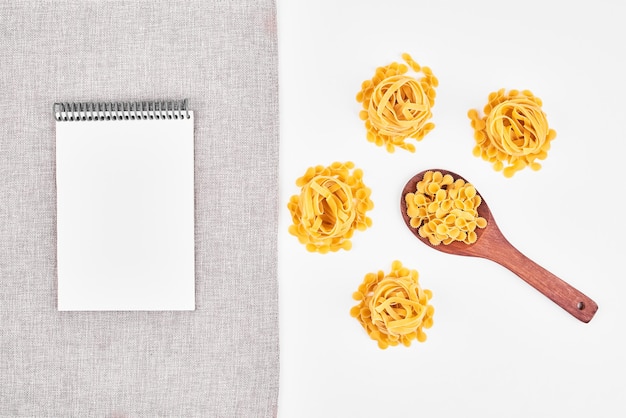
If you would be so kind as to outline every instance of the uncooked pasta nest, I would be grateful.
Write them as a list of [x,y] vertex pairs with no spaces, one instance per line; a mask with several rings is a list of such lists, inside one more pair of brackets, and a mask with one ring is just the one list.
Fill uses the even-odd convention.
[[484,108],[485,116],[480,117],[477,110],[472,109],[467,113],[474,131],[476,144],[473,150],[473,154],[493,164],[493,168],[497,171],[503,171],[504,176],[511,178],[516,172],[528,166],[534,170],[538,170],[542,167],[536,160],[544,160],[550,147],[550,143],[556,136],[556,132],[548,126],[546,115],[542,110],[542,101],[528,90],[511,90],[507,93],[502,89],[489,95],[487,104]]
[[296,180],[296,185],[301,188],[300,194],[291,196],[288,207],[291,213],[293,223],[289,228],[289,232],[305,245],[308,251],[322,253],[335,252],[341,249],[350,250],[352,245],[350,240],[355,230],[363,231],[372,225],[372,220],[365,214],[375,206],[370,198],[371,191],[363,182],[363,173],[361,169],[354,169],[354,163],[350,162],[343,163],[335,162],[331,166],[325,167],[320,165],[308,168],[305,174]]
[[[405,143],[405,139],[412,138],[419,141],[434,128],[434,124],[428,121],[432,118],[431,109],[434,105],[436,95],[435,89],[438,85],[438,80],[433,74],[429,67],[422,67],[409,56],[406,52],[402,57],[407,65],[400,63],[394,62],[384,67],[379,67],[371,80],[364,81],[356,99],[364,106],[359,115],[364,120],[367,133],[367,140],[374,143],[378,146],[385,146],[388,152],[395,152],[395,146],[415,153],[415,146],[409,143]],[[419,79],[407,74],[409,67],[417,74],[423,74]]]
[[428,303],[432,296],[432,291],[420,287],[417,270],[408,269],[399,261],[393,261],[391,268],[391,272],[386,274],[382,271],[366,274],[362,283],[352,297],[360,303],[351,309],[350,313],[352,317],[356,318],[372,339],[378,341],[378,346],[382,349],[401,344],[409,347],[413,339],[423,343],[427,337],[423,330],[430,328],[433,324],[434,307]]
[[417,229],[420,237],[427,238],[432,245],[449,244],[457,240],[472,245],[477,239],[476,228],[484,228],[487,224],[486,219],[478,215],[478,208],[481,203],[481,199],[473,185],[461,179],[455,179],[449,174],[444,175],[438,171],[427,171],[422,178],[416,185],[416,191],[405,194],[405,199],[407,206],[407,214],[410,218],[410,226]]

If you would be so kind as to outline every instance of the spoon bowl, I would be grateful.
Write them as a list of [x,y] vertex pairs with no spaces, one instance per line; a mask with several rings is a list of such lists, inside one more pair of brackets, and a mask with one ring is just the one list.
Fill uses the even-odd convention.
[[431,244],[428,239],[420,236],[417,228],[413,228],[410,224],[410,218],[407,214],[407,207],[405,196],[409,193],[415,192],[417,183],[423,178],[425,173],[429,171],[440,171],[443,175],[449,174],[455,179],[462,179],[467,182],[471,183],[456,173],[442,169],[429,169],[421,172],[412,177],[405,185],[401,195],[400,204],[401,212],[405,223],[411,232],[422,242],[432,248],[445,253],[483,258],[496,262],[514,273],[576,318],[586,323],[592,319],[598,308],[597,304],[590,298],[528,258],[513,246],[504,236],[498,227],[486,201],[477,189],[476,193],[481,197],[481,204],[477,207],[478,215],[487,221],[486,228],[476,228],[477,241],[471,244],[459,241],[454,241],[449,244],[442,243],[438,245]]

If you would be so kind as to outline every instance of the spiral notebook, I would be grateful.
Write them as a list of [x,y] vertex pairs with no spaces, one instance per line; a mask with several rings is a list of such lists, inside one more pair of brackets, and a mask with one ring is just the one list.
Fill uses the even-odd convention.
[[142,310],[195,310],[194,223],[194,113],[187,108],[187,101],[164,102],[84,103],[56,103],[53,110],[56,126],[57,243],[58,307],[59,311]]

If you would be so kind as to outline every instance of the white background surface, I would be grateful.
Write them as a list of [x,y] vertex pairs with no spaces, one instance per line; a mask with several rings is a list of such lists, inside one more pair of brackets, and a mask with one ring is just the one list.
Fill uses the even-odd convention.
[[[626,345],[624,338],[626,279],[624,275],[624,181],[621,175],[625,149],[626,71],[622,41],[626,36],[620,2],[378,1],[278,1],[281,119],[281,201],[279,243],[281,370],[279,416],[283,418],[423,416],[434,417],[626,417]],[[459,173],[472,182],[486,199],[504,235],[522,252],[596,301],[600,309],[589,325],[578,321],[509,271],[489,261],[443,254],[421,244],[405,227],[399,211],[400,191],[411,176],[426,168],[445,168]],[[307,252],[287,230],[291,220],[286,205],[291,195],[299,193],[294,181],[310,166],[349,160],[364,170],[364,181],[372,190],[372,228],[354,234],[352,250],[324,255]],[[433,112],[436,128],[411,153],[398,149],[394,155],[366,141],[355,95],[378,67],[400,59],[408,51],[419,64],[430,66],[440,82]],[[466,115],[470,108],[482,109],[490,92],[500,89],[529,89],[542,99],[549,123],[558,133],[541,171],[524,170],[508,180],[472,153],[473,133]],[[355,303],[351,297],[367,272],[388,271],[394,258],[419,271],[421,286],[434,292],[435,322],[426,342],[380,350],[348,312]]]

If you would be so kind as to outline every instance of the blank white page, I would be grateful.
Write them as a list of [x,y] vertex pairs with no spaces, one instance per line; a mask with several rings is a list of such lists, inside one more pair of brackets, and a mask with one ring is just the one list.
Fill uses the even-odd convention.
[[193,111],[188,119],[83,121],[56,121],[57,241],[58,291],[58,310],[195,310],[194,211],[194,154]]

